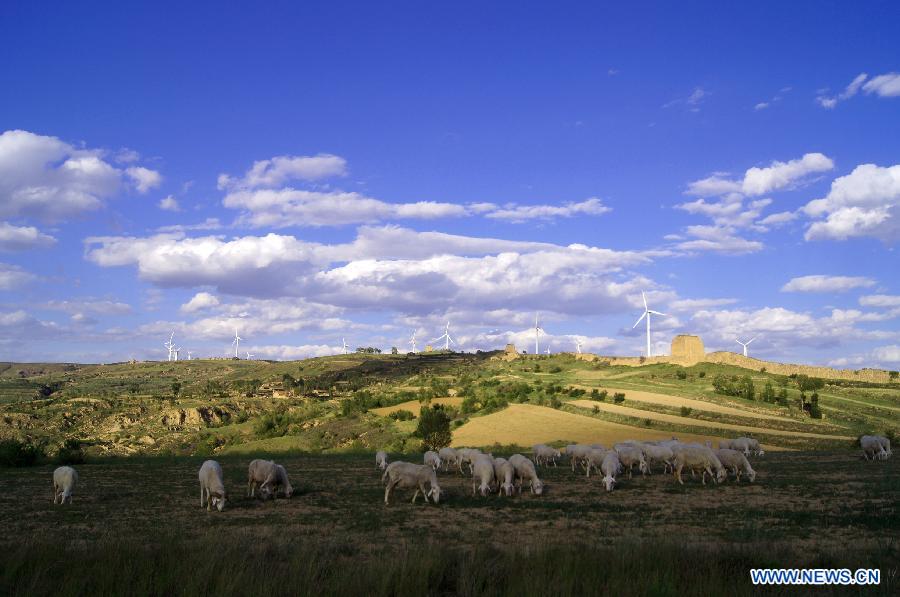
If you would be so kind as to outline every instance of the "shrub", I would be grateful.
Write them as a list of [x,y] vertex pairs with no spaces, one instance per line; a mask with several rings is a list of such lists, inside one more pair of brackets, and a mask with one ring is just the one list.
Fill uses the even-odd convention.
[[706,376],[706,372],[705,371],[701,371],[698,373],[698,377],[700,378],[704,378]]
[[620,392],[618,392],[613,395],[613,399],[615,403],[619,404],[625,400],[625,394]]
[[776,400],[776,394],[773,386],[771,381],[767,381],[763,391],[762,398],[764,402],[770,403],[774,403]]
[[562,404],[561,400],[558,397],[554,396],[550,399],[549,403],[550,407],[556,409],[560,408]]
[[42,455],[40,450],[35,446],[13,439],[0,441],[0,465],[12,467],[21,467],[30,466],[36,463],[38,457]]
[[688,407],[684,406],[683,405],[680,409],[680,413],[682,417],[687,417],[691,415],[692,409]]
[[592,411],[594,414],[598,414],[600,411],[599,406],[595,405],[592,407]]
[[61,465],[70,465],[83,464],[85,460],[84,453],[80,443],[78,440],[69,438],[65,441],[63,445],[59,450],[56,457],[56,462]]
[[646,418],[643,423],[645,427],[651,427],[653,423],[652,419]]
[[682,370],[677,370],[676,373],[677,378],[681,380],[685,380],[687,378],[687,374],[686,372]]
[[450,418],[441,405],[435,405],[430,407],[422,407],[416,430],[414,435],[422,440],[423,446],[426,450],[438,450],[449,445],[452,438],[450,427]]
[[396,411],[389,414],[389,418],[399,421],[406,421],[411,420],[415,418],[414,414],[410,411],[401,409],[401,410]]

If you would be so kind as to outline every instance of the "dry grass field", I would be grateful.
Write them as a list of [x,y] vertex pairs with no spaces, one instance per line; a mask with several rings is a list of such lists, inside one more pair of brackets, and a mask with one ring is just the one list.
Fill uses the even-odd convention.
[[[439,473],[444,493],[440,505],[410,504],[411,491],[398,492],[390,506],[383,505],[383,488],[372,455],[298,455],[281,457],[297,489],[293,498],[265,502],[245,497],[247,457],[221,457],[230,501],[223,513],[201,510],[196,473],[202,458],[113,459],[79,467],[81,478],[72,506],[52,506],[50,499],[51,466],[0,470],[0,516],[3,520],[0,594],[38,594],[65,581],[51,572],[78,578],[77,584],[58,594],[98,594],[128,577],[136,594],[164,594],[176,582],[199,593],[228,589],[228,575],[239,574],[242,587],[252,566],[263,566],[270,557],[279,565],[269,572],[288,583],[292,594],[312,594],[318,585],[323,591],[365,590],[373,594],[394,594],[416,566],[442,567],[411,590],[416,594],[479,593],[478,586],[466,587],[462,559],[452,571],[422,557],[428,553],[465,558],[461,553],[486,553],[497,566],[519,565],[540,552],[557,562],[554,550],[585,546],[591,562],[569,562],[573,566],[605,566],[606,576],[566,569],[568,594],[617,594],[616,586],[626,593],[699,594],[695,589],[750,594],[749,567],[759,565],[838,565],[882,567],[882,584],[870,594],[896,594],[898,579],[897,537],[900,532],[900,461],[865,462],[854,452],[781,452],[754,459],[757,483],[707,485],[688,479],[683,487],[664,474],[626,479],[608,494],[597,479],[574,473],[566,466],[538,469],[547,484],[544,496],[472,497],[470,479],[455,473]],[[653,578],[630,575],[628,561],[604,565],[602,555],[608,551],[635,550],[639,558],[672,558],[671,575],[655,560]],[[121,554],[161,557],[167,550],[218,577],[200,581],[177,578],[192,571],[178,563],[155,572],[136,557],[126,559]],[[684,554],[707,554],[703,579],[677,570]],[[556,574],[544,570],[524,594],[546,594]],[[318,558],[349,562],[372,577],[365,579]],[[386,564],[389,573],[372,569],[374,563],[392,561],[391,554],[404,554],[406,565]],[[234,569],[217,567],[217,558],[244,560]],[[80,562],[84,570],[61,565],[66,560]],[[102,569],[106,557],[115,562],[114,570]]]

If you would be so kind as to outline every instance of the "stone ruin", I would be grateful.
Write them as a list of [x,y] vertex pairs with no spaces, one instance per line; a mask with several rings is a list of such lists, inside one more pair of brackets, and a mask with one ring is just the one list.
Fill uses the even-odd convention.
[[678,335],[672,340],[670,357],[672,362],[684,365],[692,365],[705,360],[705,349],[702,341],[699,336],[691,335]]

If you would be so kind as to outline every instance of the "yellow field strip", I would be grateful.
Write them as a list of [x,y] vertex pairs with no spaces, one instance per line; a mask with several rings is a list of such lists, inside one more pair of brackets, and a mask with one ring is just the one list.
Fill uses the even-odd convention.
[[[412,412],[415,417],[417,417],[423,404],[416,400],[412,400],[398,404],[393,406],[376,408],[368,411],[380,416],[386,416],[394,412],[405,410]],[[462,404],[463,398],[455,397],[445,397],[441,398],[433,398],[431,404],[449,405],[458,407]]]

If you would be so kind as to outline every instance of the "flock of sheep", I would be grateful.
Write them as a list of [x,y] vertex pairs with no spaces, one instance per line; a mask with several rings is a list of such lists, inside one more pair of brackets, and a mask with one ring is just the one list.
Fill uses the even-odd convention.
[[[566,446],[565,451],[573,472],[580,467],[589,478],[592,471],[599,473],[606,491],[612,491],[620,475],[625,474],[630,479],[635,466],[644,475],[652,474],[653,465],[662,465],[665,473],[672,473],[679,484],[683,484],[682,471],[701,474],[701,482],[705,485],[707,475],[717,483],[725,482],[730,472],[738,483],[743,477],[752,483],[757,475],[747,457],[765,455],[759,443],[754,438],[741,437],[730,440],[721,440],[717,449],[713,449],[709,440],[704,444],[682,442],[676,439],[653,442],[630,440],[618,443],[610,450],[599,444],[575,444]],[[472,477],[472,495],[493,493],[509,496],[520,492],[526,483],[534,494],[541,495],[545,486],[537,474],[537,466],[556,466],[562,457],[562,451],[540,443],[532,448],[533,460],[516,453],[507,460],[472,448],[442,448],[439,452],[429,451],[424,454],[423,464],[398,461],[389,463],[386,451],[376,452],[376,466],[383,470],[382,481],[385,485],[384,503],[388,505],[391,493],[396,488],[414,489],[413,504],[421,492],[427,504],[429,497],[437,505],[442,492],[437,477],[438,470],[448,471],[452,467],[463,473],[467,471]],[[891,456],[890,440],[879,436],[863,436],[860,441],[866,459],[885,459]]]
[[[649,475],[654,465],[662,465],[665,473],[672,473],[677,481],[683,485],[682,472],[700,473],[703,485],[707,475],[718,483],[725,481],[730,471],[738,483],[743,475],[752,483],[756,475],[747,457],[765,454],[756,439],[743,437],[731,440],[721,440],[716,450],[710,444],[685,443],[675,439],[653,442],[631,440],[618,443],[608,450],[599,444],[574,444],[566,447],[565,452],[574,473],[579,466],[589,478],[592,471],[599,472],[606,491],[612,491],[619,475],[626,474],[630,479],[635,465],[642,474]],[[383,470],[382,482],[386,484],[384,501],[387,506],[392,490],[399,488],[414,489],[413,504],[421,492],[426,503],[430,500],[439,504],[441,490],[437,477],[437,470],[449,471],[452,466],[462,474],[467,468],[472,477],[472,494],[486,496],[490,493],[511,496],[527,484],[533,494],[542,495],[545,486],[537,474],[537,466],[557,466],[562,454],[560,450],[538,443],[532,450],[533,460],[516,453],[505,460],[472,448],[443,448],[438,452],[426,451],[422,465],[401,461],[389,462],[385,451],[376,452],[376,466]],[[247,496],[276,497],[279,491],[289,499],[294,492],[285,468],[274,461],[255,459],[248,466]],[[226,496],[222,467],[215,460],[206,460],[198,472],[201,492],[200,505],[208,510],[214,508],[221,512],[225,508]],[[77,470],[69,466],[61,466],[53,472],[53,504],[71,503],[78,478]],[[865,460],[887,460],[892,454],[890,442],[886,437],[866,435],[859,439]]]

